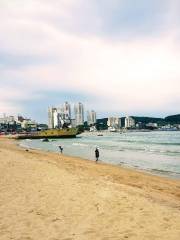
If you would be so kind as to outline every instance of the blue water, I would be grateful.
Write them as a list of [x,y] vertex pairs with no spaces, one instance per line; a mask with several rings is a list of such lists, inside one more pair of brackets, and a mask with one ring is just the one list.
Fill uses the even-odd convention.
[[76,138],[70,139],[65,139],[51,140],[48,142],[43,142],[40,140],[23,140],[21,143],[22,146],[33,148],[57,152],[59,151],[58,146],[61,145],[64,149],[64,154],[71,156],[76,156],[81,157],[85,159],[95,160],[94,153],[95,148],[99,146],[100,156],[100,161],[108,163],[117,165],[121,165],[146,171],[158,175],[162,175],[174,178],[180,179],[180,132],[175,131],[173,132],[130,132],[119,134],[121,133],[103,133],[103,136],[97,136],[97,133],[84,133]]

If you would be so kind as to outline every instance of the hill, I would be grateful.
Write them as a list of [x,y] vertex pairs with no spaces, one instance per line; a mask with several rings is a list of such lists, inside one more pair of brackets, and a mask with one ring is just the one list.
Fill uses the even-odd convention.
[[180,124],[180,114],[175,115],[167,116],[165,119],[166,122],[172,124]]
[[136,123],[139,122],[144,123],[142,124],[152,123],[156,123],[160,125],[165,124],[166,124],[165,119],[163,118],[150,117],[146,117],[132,116],[132,119],[133,117]]

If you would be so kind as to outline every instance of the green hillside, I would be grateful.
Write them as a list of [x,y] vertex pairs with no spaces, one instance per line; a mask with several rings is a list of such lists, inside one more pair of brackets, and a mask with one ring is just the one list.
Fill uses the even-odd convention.
[[165,119],[166,122],[172,124],[180,124],[180,114],[175,115],[167,116]]

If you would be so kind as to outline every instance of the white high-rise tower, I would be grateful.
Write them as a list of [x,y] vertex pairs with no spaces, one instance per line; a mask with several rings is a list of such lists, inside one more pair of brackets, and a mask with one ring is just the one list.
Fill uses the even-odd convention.
[[126,117],[125,120],[125,128],[133,128],[135,125],[135,120],[131,117]]
[[83,125],[84,123],[84,108],[82,103],[77,103],[76,105],[75,103],[74,110],[75,116],[76,126]]
[[57,109],[53,107],[49,107],[48,110],[48,127],[51,129],[55,128],[54,127],[54,114],[57,110]]
[[111,128],[117,129],[121,128],[121,119],[118,117],[109,117],[107,123],[108,127]]
[[67,102],[66,101],[63,105],[63,108],[64,120],[68,122],[69,121],[70,123],[71,115],[71,105]]
[[96,122],[96,113],[93,109],[92,111],[88,111],[87,114],[87,122],[89,126],[92,125],[94,125]]

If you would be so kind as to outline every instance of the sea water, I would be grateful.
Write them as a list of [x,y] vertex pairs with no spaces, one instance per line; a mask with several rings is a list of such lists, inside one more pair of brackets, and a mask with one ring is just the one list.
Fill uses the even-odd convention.
[[128,132],[120,134],[119,132],[113,133],[104,132],[102,136],[98,136],[98,133],[84,133],[72,139],[56,139],[58,140],[49,139],[49,142],[42,142],[42,140],[22,140],[21,145],[26,147],[45,150],[48,151],[59,152],[59,145],[63,146],[63,154],[71,156],[75,156],[91,160],[95,160],[95,156],[94,152],[96,147],[99,147],[100,157],[100,161],[107,163],[129,167],[150,172],[157,175],[162,175],[180,179],[180,131],[153,131],[151,132]]

